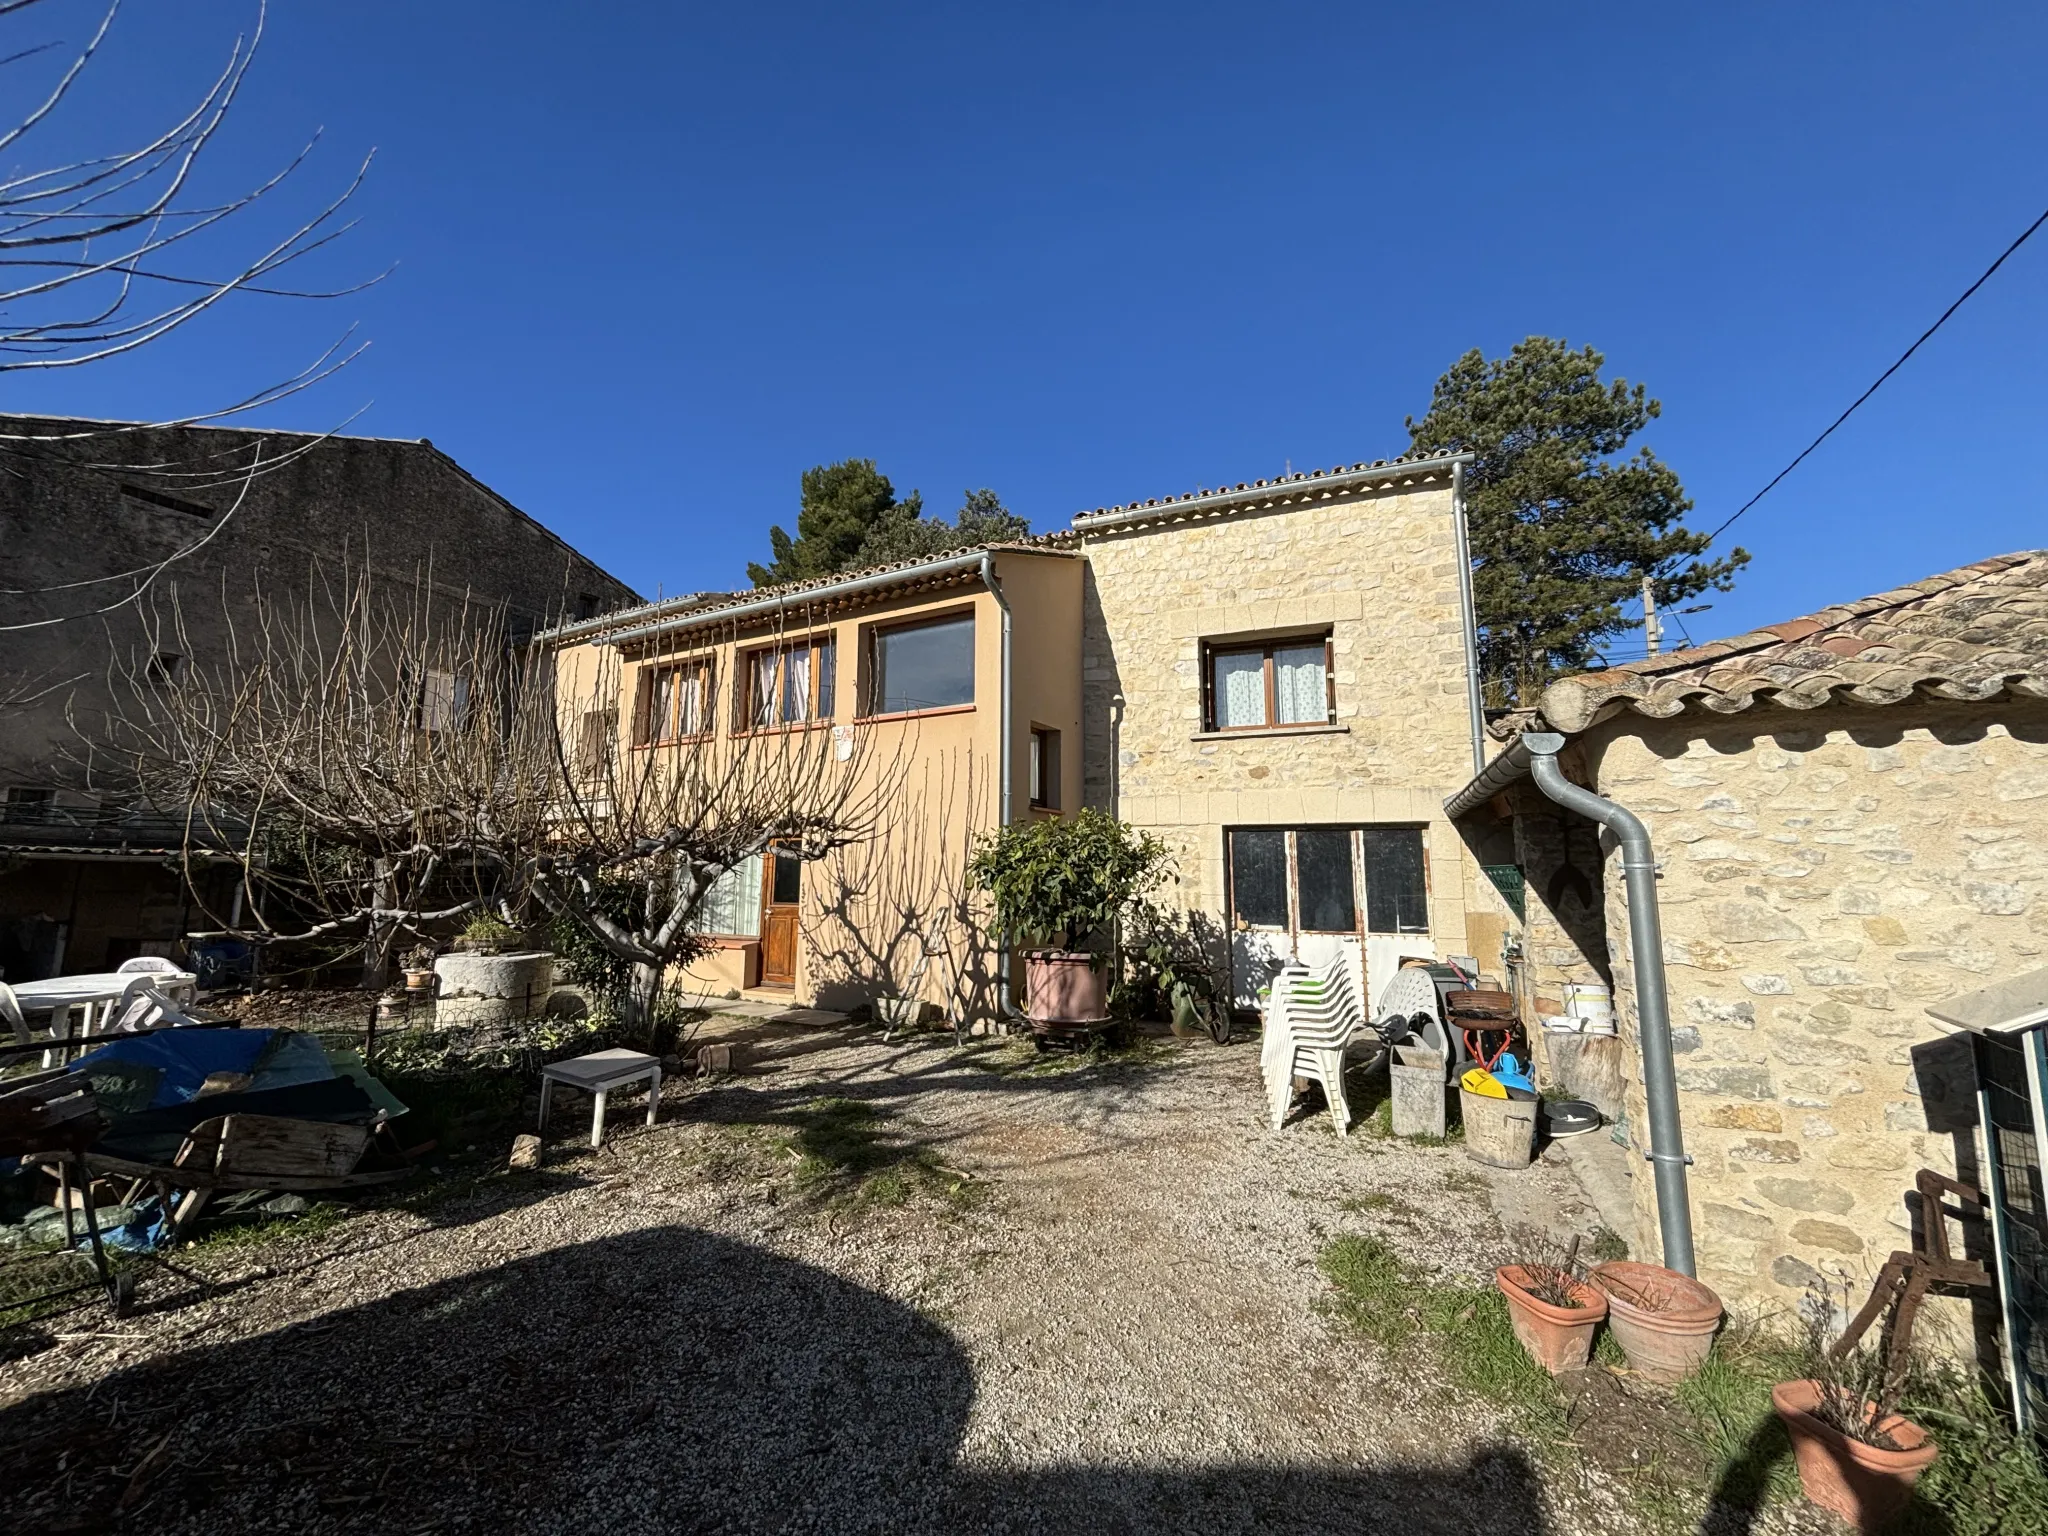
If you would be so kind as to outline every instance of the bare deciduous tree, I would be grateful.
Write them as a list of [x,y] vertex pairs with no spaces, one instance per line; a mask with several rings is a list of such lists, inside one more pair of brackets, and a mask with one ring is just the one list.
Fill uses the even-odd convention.
[[181,612],[152,615],[165,630],[119,670],[112,718],[82,725],[100,782],[128,787],[184,822],[186,868],[227,855],[241,867],[243,919],[214,914],[212,933],[264,943],[323,941],[346,944],[362,954],[364,986],[382,986],[396,945],[430,927],[485,909],[519,925],[540,915],[570,921],[630,970],[621,1019],[630,1033],[650,1032],[666,972],[695,955],[703,900],[718,876],[778,843],[810,861],[871,836],[902,778],[897,763],[871,762],[861,726],[740,732],[707,729],[694,739],[647,751],[630,745],[620,719],[621,657],[608,647],[583,649],[580,666],[564,669],[544,646],[511,646],[496,612],[476,605],[436,605],[429,582],[404,595],[373,582],[365,568],[311,584],[312,598],[288,605],[257,598],[254,626],[232,631],[225,660],[175,679],[152,675],[147,657],[171,650]]
[[[205,166],[248,77],[267,21],[267,0],[259,0],[252,29],[234,40],[223,66],[175,119],[143,141],[0,176],[0,375],[28,376],[106,363],[170,336],[242,296],[320,300],[357,292],[382,276],[336,288],[290,286],[291,270],[350,230],[345,212],[368,171],[368,156],[335,194],[263,232],[259,217],[308,163],[317,134],[263,181],[220,192],[206,185]],[[0,424],[0,468],[59,454],[72,465],[146,473],[204,488],[246,481],[292,455],[257,453],[234,465],[136,463],[122,441],[145,427],[221,420],[283,399],[327,378],[362,352],[348,331],[309,366],[235,400],[160,423]],[[115,0],[100,11],[86,41],[70,49],[19,32],[59,8],[52,0],[0,0],[0,37],[8,41],[0,66],[19,73],[53,54],[58,64],[11,127],[0,128],[0,152],[11,165],[32,152],[66,108],[82,108],[83,81],[107,44],[121,5]],[[96,616],[141,599],[161,567],[210,541],[234,514],[233,506],[167,561],[58,589],[76,596],[78,609],[37,623]]]

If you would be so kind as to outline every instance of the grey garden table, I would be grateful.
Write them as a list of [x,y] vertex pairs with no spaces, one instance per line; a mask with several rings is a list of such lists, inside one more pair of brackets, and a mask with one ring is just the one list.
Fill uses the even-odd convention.
[[644,1078],[650,1079],[646,1125],[656,1124],[661,1087],[661,1066],[659,1057],[616,1047],[543,1066],[538,1126],[545,1133],[551,1110],[552,1091],[556,1083],[591,1094],[594,1099],[591,1146],[601,1148],[608,1092]]

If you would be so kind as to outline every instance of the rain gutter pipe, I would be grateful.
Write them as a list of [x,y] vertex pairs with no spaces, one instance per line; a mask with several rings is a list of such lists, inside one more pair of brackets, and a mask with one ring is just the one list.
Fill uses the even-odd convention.
[[1654,855],[1647,827],[1627,808],[1569,782],[1556,761],[1566,739],[1557,733],[1523,733],[1518,744],[1526,753],[1530,775],[1545,797],[1610,829],[1621,843],[1638,1020],[1639,1051],[1644,1075],[1651,1147],[1646,1156],[1653,1166],[1664,1265],[1688,1276],[1696,1274],[1686,1172],[1690,1158],[1684,1153],[1672,1049]]
[[[1012,817],[1012,611],[995,573],[994,552],[982,551],[979,556],[981,580],[1001,611],[999,756],[1000,827],[1008,828]],[[1004,941],[998,952],[999,1015],[1006,1019],[1013,1016],[1011,964],[1011,946]]]
[[1486,733],[1479,667],[1475,603],[1468,527],[1464,497],[1464,474],[1467,455],[1453,459],[1451,467],[1452,505],[1467,674],[1467,704],[1474,774],[1482,773],[1486,766]]
[[903,566],[734,605],[693,609],[670,618],[616,631],[604,637],[608,645],[630,644],[670,630],[695,626],[700,623],[737,621],[808,606],[914,580],[970,572],[985,564],[983,554],[978,551],[908,566]]

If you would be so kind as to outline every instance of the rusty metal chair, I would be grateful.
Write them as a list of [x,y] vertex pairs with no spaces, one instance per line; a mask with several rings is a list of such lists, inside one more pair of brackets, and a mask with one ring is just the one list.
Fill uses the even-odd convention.
[[1835,1359],[1850,1353],[1880,1315],[1888,1314],[1882,1332],[1888,1377],[1900,1381],[1908,1367],[1912,1332],[1921,1302],[1937,1286],[1990,1290],[1991,1279],[1982,1262],[1953,1256],[1948,1245],[1947,1221],[1971,1219],[1968,1213],[1944,1205],[1944,1198],[1953,1194],[1963,1205],[1976,1206],[1978,1219],[1985,1213],[1985,1199],[1976,1188],[1930,1169],[1922,1169],[1914,1181],[1922,1202],[1922,1218],[1913,1249],[1893,1252],[1881,1270],[1868,1299],[1828,1352]]

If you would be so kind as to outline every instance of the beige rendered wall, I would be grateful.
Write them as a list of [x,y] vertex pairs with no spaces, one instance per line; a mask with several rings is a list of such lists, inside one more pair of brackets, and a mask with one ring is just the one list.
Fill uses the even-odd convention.
[[[590,645],[565,649],[557,663],[562,698],[584,700],[599,677],[618,694],[622,743],[628,743],[641,669],[699,655],[713,657],[716,694],[715,733],[720,750],[735,749],[733,693],[746,652],[763,644],[831,631],[836,639],[836,722],[858,730],[856,798],[867,812],[859,840],[805,867],[795,999],[837,1008],[907,988],[939,1007],[961,996],[975,1016],[995,1011],[996,962],[981,941],[964,871],[975,839],[998,823],[1002,612],[988,590],[975,583],[907,596],[883,596],[825,613],[792,608],[778,623],[722,627],[666,638],[620,663]],[[1027,815],[1028,726],[1035,721],[1078,743],[1080,562],[1075,556],[999,554],[996,572],[1012,608],[1014,815]],[[874,627],[960,613],[975,618],[975,699],[968,707],[865,718],[867,638]],[[687,985],[737,986],[740,951],[709,956],[686,972]],[[1063,765],[1070,805],[1080,798],[1080,753]],[[683,744],[623,750],[643,760],[698,749]]]
[[[1464,945],[1468,861],[1441,801],[1472,776],[1462,616],[1450,488],[1447,481],[1418,488],[1366,491],[1300,507],[1086,538],[1089,572],[1083,656],[1087,799],[1165,837],[1179,855],[1184,904],[1219,914],[1225,909],[1222,827],[1247,824],[1408,823],[1427,827],[1432,932],[1452,952]],[[1200,655],[1205,641],[1325,624],[1333,631],[1336,728],[1204,738]]]
[[[1667,967],[1700,1274],[1726,1296],[1765,1310],[1793,1308],[1816,1273],[1848,1277],[1860,1295],[1893,1248],[1909,1244],[1907,1192],[1919,1167],[1975,1173],[1974,1107],[1967,1045],[1925,1014],[1925,1005],[2042,965],[2048,934],[2048,711],[2040,703],[1763,712],[1726,719],[1622,717],[1589,742],[1599,789],[1645,819],[1659,853]],[[1610,854],[1604,884],[1622,1021],[1633,1038],[1634,998],[1620,870]],[[1638,1251],[1655,1253],[1657,1228],[1647,1173],[1635,1178]],[[1629,1074],[1630,1124],[1644,1126],[1639,1071]]]

